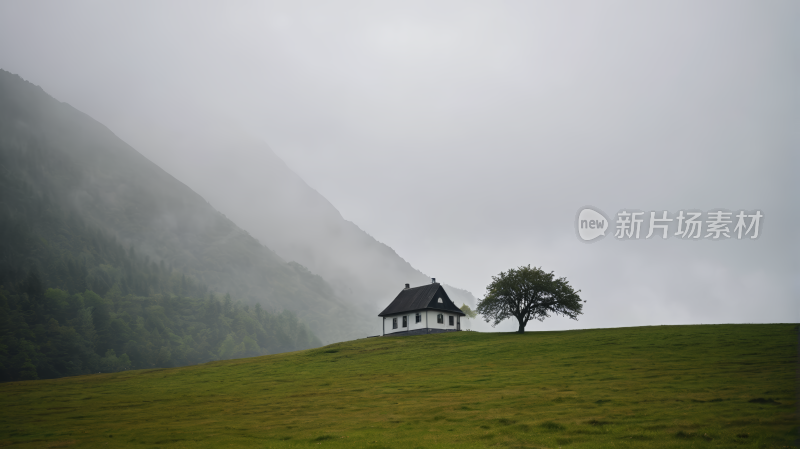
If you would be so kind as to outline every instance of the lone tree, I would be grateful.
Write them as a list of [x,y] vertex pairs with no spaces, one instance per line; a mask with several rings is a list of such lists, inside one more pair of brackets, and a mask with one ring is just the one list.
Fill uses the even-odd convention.
[[540,268],[532,268],[528,265],[502,272],[498,275],[492,277],[493,281],[487,288],[487,294],[484,299],[478,301],[477,312],[484,316],[487,323],[492,322],[492,327],[513,316],[519,321],[518,333],[524,333],[526,324],[532,319],[542,321],[553,313],[577,320],[577,316],[582,313],[583,302],[578,294],[580,290],[576,291],[571,287],[565,278],[555,278],[553,272],[547,273]]

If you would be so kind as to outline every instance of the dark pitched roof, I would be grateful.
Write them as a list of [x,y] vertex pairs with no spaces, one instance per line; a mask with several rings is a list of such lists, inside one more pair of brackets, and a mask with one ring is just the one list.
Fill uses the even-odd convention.
[[[403,289],[386,309],[385,309],[377,316],[383,316],[426,309],[440,310],[462,315],[465,315],[450,299],[441,284],[435,283],[412,288]],[[442,304],[438,303],[438,298],[442,298]]]

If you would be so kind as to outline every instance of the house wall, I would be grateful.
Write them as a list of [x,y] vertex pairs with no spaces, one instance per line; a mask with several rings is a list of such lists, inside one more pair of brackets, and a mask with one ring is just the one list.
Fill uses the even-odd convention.
[[[443,311],[441,312],[433,310],[425,310],[420,312],[422,315],[422,319],[420,323],[415,323],[415,316],[417,312],[406,313],[388,316],[384,317],[383,326],[384,324],[384,334],[386,335],[394,333],[411,331],[415,330],[428,328],[432,329],[455,330],[459,328],[457,326],[459,315]],[[437,323],[437,316],[440,312],[444,315],[444,324]],[[407,315],[409,327],[404,328],[402,325],[402,317]],[[392,318],[398,318],[398,329],[392,329]],[[454,325],[450,327],[448,316],[454,316]]]
[[[460,316],[456,314],[443,311],[429,310],[424,311],[428,316],[428,328],[435,329],[440,329],[453,330],[458,329],[458,320]],[[444,318],[444,323],[441,324],[437,323],[437,315],[441,313]],[[454,325],[452,326],[449,325],[449,316],[454,316]],[[424,314],[423,319],[424,321]]]

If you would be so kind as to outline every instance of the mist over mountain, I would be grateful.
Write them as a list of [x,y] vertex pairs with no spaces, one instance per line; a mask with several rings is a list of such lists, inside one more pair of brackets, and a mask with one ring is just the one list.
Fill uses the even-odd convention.
[[[205,198],[209,203],[286,260],[296,261],[322,277],[335,289],[338,295],[374,317],[393,299],[404,284],[419,285],[429,283],[436,273],[422,273],[405,260],[390,247],[378,241],[351,221],[346,220],[330,202],[295,173],[270,147],[224,121],[201,116],[175,118],[162,111],[159,120],[170,124],[169,130],[151,117],[152,122],[119,120],[120,132],[141,151]],[[444,283],[449,295],[458,304],[475,305],[476,300],[472,293],[446,284],[446,279],[436,278]],[[398,216],[420,214],[419,220],[448,220],[442,216],[426,216],[415,210],[398,208],[395,212]],[[380,321],[375,319],[370,322],[374,333],[380,333]],[[409,173],[409,182],[426,182]]]
[[[148,278],[139,281],[125,274],[124,267],[109,267],[94,288],[102,295],[114,287],[135,291],[137,281],[147,290],[153,278],[152,266],[167,273],[177,269],[197,285],[203,285],[220,295],[228,294],[249,303],[262,304],[269,312],[292,311],[324,342],[339,341],[365,336],[368,332],[362,312],[345,302],[323,279],[296,262],[287,262],[216,210],[203,198],[118,138],[106,127],[69,105],[55,100],[38,87],[11,73],[0,71],[0,143],[4,164],[2,176],[6,186],[20,184],[19,191],[29,192],[54,210],[54,223],[33,222],[29,232],[34,240],[51,241],[51,246],[86,265],[88,250],[74,242],[74,236],[60,231],[70,219],[98,230],[98,239],[113,239],[107,245],[115,255],[120,248],[143,257]],[[13,259],[9,253],[4,254],[3,267],[13,281],[15,272],[42,264],[45,286],[79,291],[79,287],[60,284],[56,262],[33,251],[34,245],[18,250],[21,259]],[[4,225],[7,230],[27,226],[23,219],[27,205],[9,187],[4,194]]]

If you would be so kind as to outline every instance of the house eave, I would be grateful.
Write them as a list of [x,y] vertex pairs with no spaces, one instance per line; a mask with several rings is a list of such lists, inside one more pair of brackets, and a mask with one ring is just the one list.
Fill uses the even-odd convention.
[[462,311],[456,311],[448,309],[443,309],[432,307],[427,307],[425,308],[413,309],[411,310],[394,312],[390,313],[381,313],[377,316],[382,317],[400,315],[412,313],[426,310],[430,310],[444,312],[458,315],[463,316],[467,315]]

